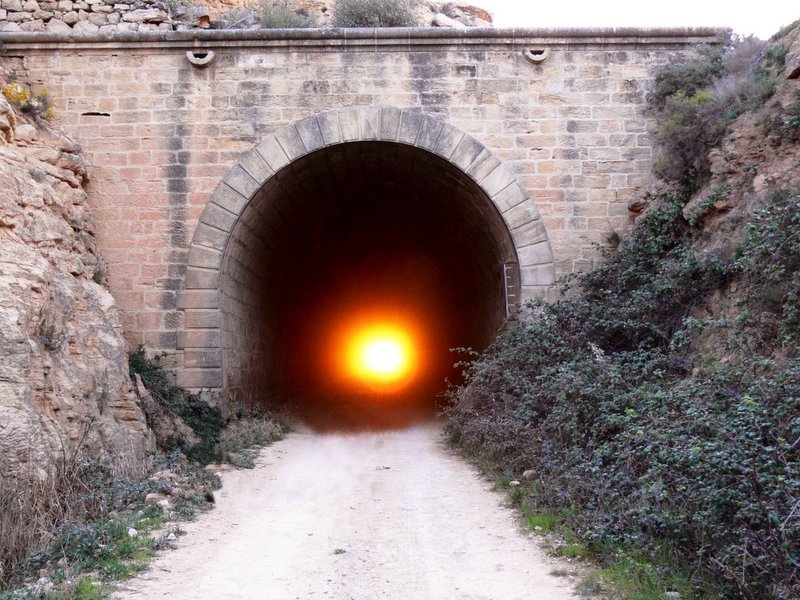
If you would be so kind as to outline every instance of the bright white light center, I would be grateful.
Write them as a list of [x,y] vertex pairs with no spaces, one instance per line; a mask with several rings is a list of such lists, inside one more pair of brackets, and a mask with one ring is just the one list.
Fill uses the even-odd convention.
[[362,359],[364,366],[367,370],[379,375],[392,375],[398,373],[403,369],[405,362],[404,352],[400,343],[390,339],[379,339],[371,341],[364,346]]

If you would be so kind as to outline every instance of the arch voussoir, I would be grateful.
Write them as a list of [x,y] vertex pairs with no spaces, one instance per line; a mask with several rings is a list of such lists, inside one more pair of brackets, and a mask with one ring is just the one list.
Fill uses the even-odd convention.
[[306,148],[295,125],[293,125],[283,129],[276,133],[275,138],[288,158],[290,162],[306,154]]
[[296,123],[295,127],[304,147],[304,154],[312,152],[315,150],[322,148],[326,145],[324,139],[317,117],[309,117]]
[[487,175],[477,183],[493,198],[501,191],[513,183],[517,179],[512,170],[506,165],[501,163]]
[[[248,199],[259,189],[260,183],[255,179],[245,170],[241,164],[236,164],[230,170],[223,179],[224,184],[226,184],[242,197]],[[225,193],[224,186],[220,186],[217,188],[221,193]]]
[[282,146],[275,135],[269,135],[255,147],[256,152],[261,156],[275,173],[290,163],[291,160],[284,150]]
[[192,267],[198,267],[206,269],[216,269],[218,272],[221,268],[223,255],[221,250],[198,245],[193,243],[190,247],[187,259],[187,266]]
[[[210,222],[201,218],[200,220],[229,231],[233,223],[244,208],[249,200],[250,195],[244,195],[232,187],[227,181],[223,180],[217,187],[211,197],[207,208],[217,207],[217,212],[221,210],[230,214],[233,220],[229,225],[225,225],[230,219],[218,217],[216,222]],[[244,185],[239,183],[240,187],[248,189],[253,189],[254,185],[248,184],[245,180]]]
[[432,151],[436,154],[449,161],[451,157],[466,134],[448,123],[444,123],[435,146]]
[[504,164],[493,154],[487,151],[487,153],[483,153],[466,169],[466,173],[474,179],[479,185],[495,170]]
[[488,151],[485,146],[473,137],[465,134],[452,154],[449,161],[456,165],[462,170],[466,171],[471,164],[483,153],[488,155]]
[[333,111],[316,116],[317,123],[323,138],[324,145],[328,146],[340,143],[343,141],[340,122],[340,115],[338,111]]
[[410,145],[415,145],[423,124],[425,117],[419,110],[402,110],[400,125],[396,141]]
[[380,129],[379,136],[381,140],[395,142],[398,138],[401,121],[401,110],[394,108],[387,108],[385,107],[380,109]]
[[345,142],[357,141],[360,137],[360,111],[357,109],[346,109],[337,112],[342,137],[342,141]]
[[258,183],[259,187],[275,172],[259,153],[253,148],[242,155],[239,161],[240,166]]
[[426,115],[423,121],[416,141],[414,145],[419,148],[427,151],[434,152],[440,136],[445,126],[445,122]]
[[376,141],[380,140],[380,124],[381,112],[379,108],[363,108],[359,110],[359,127],[360,125],[359,141]]
[[507,210],[503,214],[504,219],[512,232],[516,229],[523,226],[532,221],[539,220],[540,216],[535,206],[529,202],[523,202]]
[[516,247],[518,248],[526,244],[535,243],[548,240],[548,237],[545,225],[541,218],[536,218],[512,230],[511,234]]
[[515,181],[492,196],[493,201],[500,211],[503,214],[511,208],[525,201],[527,196],[524,190],[519,184],[519,183]]
[[[197,244],[213,248],[220,250],[224,250],[230,232],[201,221],[196,227],[192,242],[192,245]],[[203,218],[208,218],[209,208],[204,213]]]

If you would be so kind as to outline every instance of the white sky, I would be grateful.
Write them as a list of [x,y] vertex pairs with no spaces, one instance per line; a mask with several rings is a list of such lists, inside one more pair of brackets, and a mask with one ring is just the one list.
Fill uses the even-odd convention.
[[800,4],[795,0],[551,0],[471,0],[470,2],[493,13],[496,27],[659,27],[682,26],[712,26],[731,27],[737,33],[745,35],[753,34],[763,39],[767,39],[782,27],[800,18]]

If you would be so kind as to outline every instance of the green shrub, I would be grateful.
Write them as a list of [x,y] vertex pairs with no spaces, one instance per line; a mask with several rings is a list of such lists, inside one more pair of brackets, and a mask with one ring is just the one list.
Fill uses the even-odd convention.
[[338,27],[404,27],[417,25],[417,18],[414,10],[419,0],[337,0],[333,10],[333,26]]
[[800,128],[800,102],[792,104],[786,114],[781,117],[781,125],[789,132],[795,134]]
[[735,263],[742,272],[742,278],[748,292],[744,299],[744,311],[740,317],[740,326],[744,328],[745,339],[749,342],[745,351],[764,353],[777,351],[782,355],[795,357],[800,340],[800,196],[796,193],[776,192],[769,204],[755,213],[747,228],[747,238],[738,250]]
[[[621,555],[634,556],[641,590],[661,586],[665,592],[672,581],[686,581],[696,598],[800,598],[800,359],[797,355],[800,254],[800,202],[797,194],[779,194],[751,220],[748,238],[731,261],[696,254],[691,245],[695,231],[681,214],[686,197],[667,197],[641,219],[633,235],[596,270],[571,279],[564,301],[554,304],[536,303],[479,358],[466,368],[466,384],[450,391],[448,431],[453,442],[468,453],[517,474],[530,469],[536,474],[528,497],[518,503],[532,514],[559,514],[581,548],[619,569]],[[736,278],[745,310],[734,326],[732,343],[709,357],[696,354],[694,339],[718,328],[726,339],[732,326],[724,320],[701,322],[696,318],[710,294],[725,288]]]
[[783,39],[791,33],[800,27],[800,19],[798,19],[788,25],[783,27],[775,34],[773,36],[770,40],[777,41]]
[[259,16],[262,28],[271,29],[309,28],[314,26],[313,19],[306,15],[297,12],[289,8],[285,1],[275,0],[261,0]]
[[653,171],[663,179],[680,183],[685,186],[695,187],[709,175],[708,150],[720,142],[729,123],[742,112],[757,107],[773,94],[776,83],[776,74],[784,67],[778,59],[775,46],[768,50],[765,43],[752,37],[734,39],[726,46],[699,49],[698,57],[666,66],[656,74],[654,87],[648,99],[656,120],[655,137],[656,160]]
[[[198,396],[172,384],[160,363],[160,357],[148,358],[145,348],[141,346],[129,354],[129,371],[132,379],[138,374],[160,409],[177,416],[194,431],[200,441],[193,445],[188,445],[178,436],[158,441],[163,445],[162,450],[171,451],[175,444],[184,451],[189,458],[204,464],[220,461],[221,457],[218,445],[220,432],[224,424],[220,410],[209,405]],[[151,428],[158,429],[153,427],[153,420],[160,417],[145,411],[145,415]]]
[[[180,418],[200,438],[197,444],[191,445],[177,437],[167,437],[159,442],[165,452],[180,450],[190,459],[203,464],[226,461],[241,467],[250,468],[254,466],[253,459],[259,447],[267,445],[281,438],[288,430],[286,426],[268,414],[246,413],[239,411],[226,424],[219,409],[211,406],[198,396],[172,384],[166,372],[160,363],[160,357],[148,358],[144,346],[129,354],[129,367],[131,378],[138,374],[161,410]],[[148,421],[163,417],[159,415],[147,415]]]
[[[74,598],[74,587],[81,584],[102,593],[101,597],[108,597],[110,590],[103,582],[128,577],[142,569],[150,556],[163,542],[147,534],[162,527],[165,521],[183,517],[214,500],[209,490],[219,481],[195,462],[190,462],[178,451],[138,463],[97,459],[83,444],[92,422],[87,422],[87,428],[74,446],[64,451],[47,478],[36,472],[21,473],[11,478],[0,477],[0,598],[10,600],[18,598]],[[166,493],[174,484],[161,480],[148,479],[149,473],[168,469],[185,480],[193,494],[187,504],[176,504],[174,514],[168,514],[157,504],[144,505],[144,499],[149,492]],[[40,578],[44,572],[56,587],[49,593],[13,587]],[[138,531],[134,536],[129,533],[130,527]]]
[[701,90],[709,86],[714,79],[722,76],[725,72],[723,60],[724,52],[724,46],[703,46],[698,49],[698,57],[668,65],[657,72],[654,79],[654,87],[648,98],[649,103],[657,109],[663,108],[668,98],[680,92],[691,97]]

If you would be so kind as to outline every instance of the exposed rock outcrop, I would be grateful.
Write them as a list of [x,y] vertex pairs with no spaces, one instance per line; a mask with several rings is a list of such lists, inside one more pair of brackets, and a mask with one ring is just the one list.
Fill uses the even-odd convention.
[[[221,28],[261,28],[259,17],[260,8],[257,0],[198,0],[194,1],[154,0],[132,0],[128,2],[113,0],[0,0],[0,32],[32,31],[37,32],[72,33],[178,30],[216,27]],[[486,10],[467,4],[434,1],[429,2],[422,1],[417,8],[419,26],[462,28],[492,26],[492,17]],[[277,4],[286,3],[290,9],[309,18],[316,27],[330,27],[335,0],[272,0]]]
[[77,142],[16,114],[7,101],[0,95],[0,477],[29,465],[40,470],[78,443],[87,443],[98,456],[104,452],[134,458],[151,445],[151,437],[128,374],[127,349],[118,312],[110,292],[102,285],[105,270],[95,247],[92,220],[82,185],[88,176]]
[[[728,256],[743,240],[747,230],[741,226],[774,190],[794,190],[800,188],[800,115],[800,80],[795,72],[797,59],[800,54],[800,27],[796,27],[769,44],[784,56],[783,66],[776,75],[775,91],[758,107],[744,112],[728,125],[724,136],[708,153],[710,175],[684,208],[684,213],[691,222],[702,223],[702,234],[698,235],[697,245],[703,251]],[[657,205],[657,198],[662,191],[671,191],[672,187],[653,175],[628,206],[631,218],[630,225],[651,206]]]
[[726,255],[743,239],[746,231],[740,226],[773,190],[800,190],[800,127],[797,122],[800,111],[800,81],[792,77],[792,57],[800,54],[800,28],[795,28],[780,42],[787,50],[784,67],[774,93],[758,110],[745,112],[732,123],[720,144],[709,153],[711,176],[707,184],[697,193],[683,211],[704,223],[704,249]]

